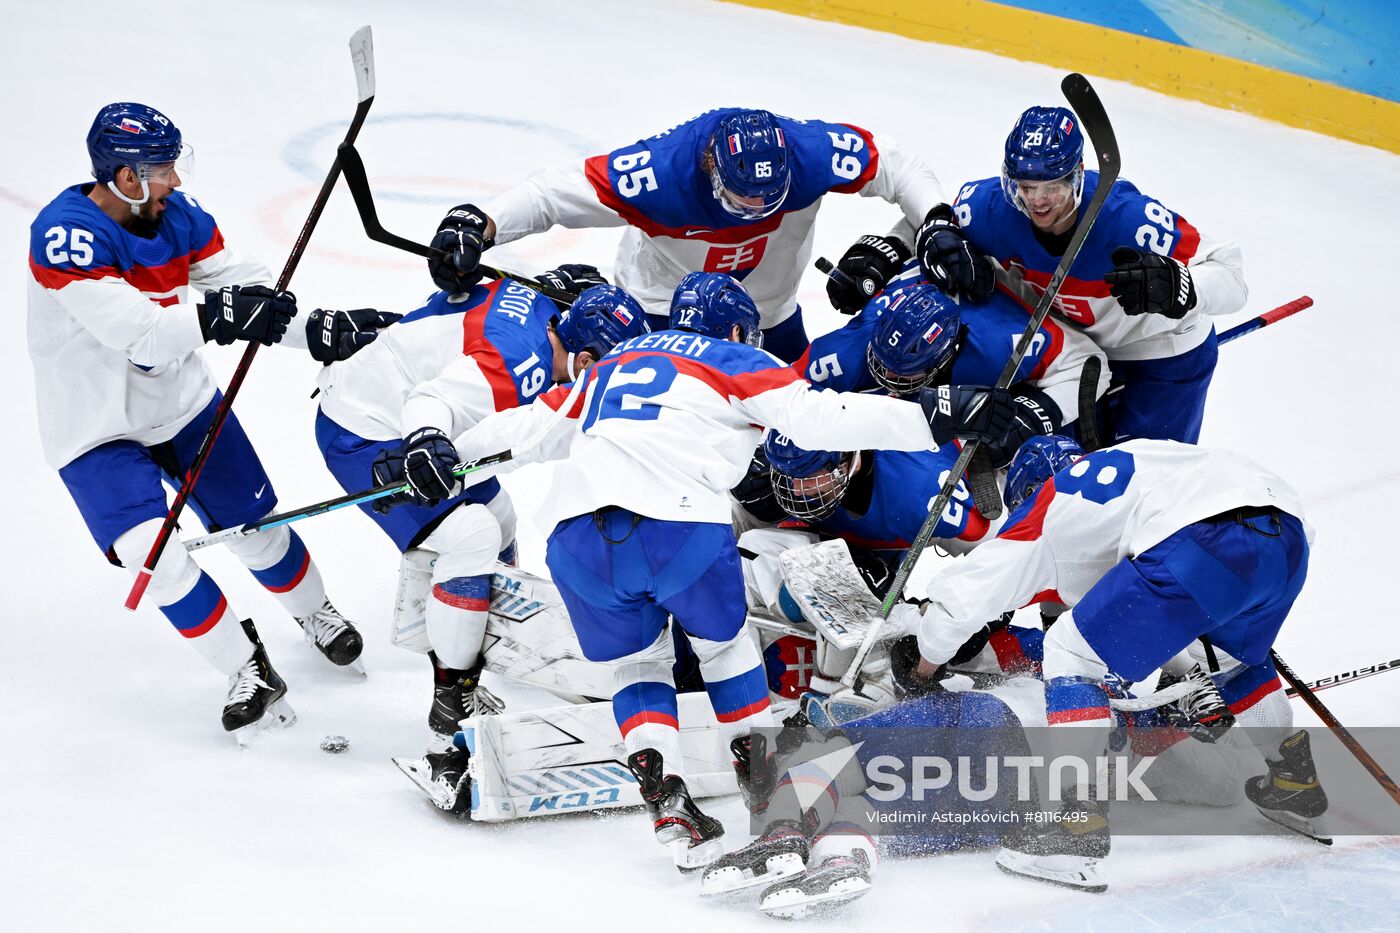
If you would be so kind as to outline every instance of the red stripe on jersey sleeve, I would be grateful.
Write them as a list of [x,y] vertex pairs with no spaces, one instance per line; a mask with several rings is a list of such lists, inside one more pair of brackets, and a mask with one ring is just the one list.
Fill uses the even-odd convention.
[[879,152],[873,141],[873,135],[861,127],[849,124],[841,124],[858,134],[864,140],[869,156],[868,162],[861,174],[850,182],[834,186],[830,190],[841,193],[857,193],[877,175],[879,163]]
[[201,248],[191,252],[190,257],[191,264],[200,262],[216,254],[224,249],[225,243],[219,230],[216,225],[208,242]]
[[519,394],[504,361],[499,352],[484,336],[484,325],[496,292],[506,280],[500,279],[485,286],[487,294],[477,307],[467,313],[463,319],[463,354],[474,359],[490,386],[496,411],[502,411],[519,406]]
[[608,170],[608,154],[588,157],[584,163],[585,176],[593,188],[599,202],[635,225],[634,217],[641,217],[632,208],[622,201],[613,189]]
[[[1090,281],[1067,276],[1064,280],[1059,293],[1072,297],[1097,298],[1110,297],[1109,285],[1103,280]],[[1038,293],[1043,293],[1050,281],[1052,274],[1027,268],[1023,268],[1023,276],[1026,281],[1036,286]],[[1005,268],[1011,269],[1016,263],[1008,263]]]
[[780,366],[775,368],[740,374],[730,377],[728,395],[740,399],[746,399],[770,390],[781,388],[796,382],[806,383],[805,379],[789,366]]
[[[570,384],[556,386],[539,396],[539,400],[552,409],[556,411],[565,403],[572,388]],[[580,417],[583,409],[586,391],[581,391],[577,397],[574,404],[569,411],[565,413],[565,417],[573,419]]]
[[1032,605],[1044,602],[1064,603],[1063,599],[1055,588],[1048,588],[1035,593],[1025,605]]
[[107,266],[88,268],[71,267],[67,268],[56,268],[39,265],[31,254],[29,261],[31,274],[43,287],[54,290],[60,290],[72,282],[84,280],[93,280],[108,277],[120,277],[115,267]]
[[792,369],[805,378],[807,370],[810,364],[811,348],[810,343],[797,361],[790,365]]
[[1054,480],[1052,478],[1044,483],[1038,491],[1030,510],[1014,524],[1002,530],[998,535],[999,539],[1018,541],[1035,541],[1042,535],[1044,520],[1049,507],[1055,496]]
[[1183,217],[1178,214],[1177,221],[1177,227],[1179,236],[1175,247],[1172,252],[1172,257],[1184,264],[1188,263],[1195,255],[1199,247],[1200,241],[1200,235],[1197,229]]
[[957,535],[957,539],[968,541],[978,541],[987,533],[990,523],[975,507],[967,510],[969,514],[964,529]]
[[1065,338],[1063,329],[1047,316],[1042,325],[1042,329],[1049,334],[1049,344],[1042,353],[1036,365],[1028,375],[1027,379],[1033,381],[1043,378],[1049,366],[1058,356],[1062,352]]

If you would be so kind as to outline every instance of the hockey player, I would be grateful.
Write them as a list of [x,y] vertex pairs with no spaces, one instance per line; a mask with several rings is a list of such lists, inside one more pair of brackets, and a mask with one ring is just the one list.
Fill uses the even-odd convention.
[[538,521],[549,533],[546,559],[587,658],[615,664],[613,710],[645,799],[653,810],[656,833],[682,870],[701,866],[718,855],[722,827],[693,804],[681,771],[667,615],[685,632],[698,657],[715,715],[735,734],[770,722],[769,699],[761,658],[743,627],[746,613],[744,587],[726,493],[745,471],[764,424],[787,433],[800,443],[840,449],[874,447],[915,450],[959,436],[1001,440],[1011,412],[1004,399],[983,389],[965,388],[928,395],[921,405],[867,395],[820,392],[757,346],[762,339],[758,309],[739,283],[723,273],[692,273],[675,289],[670,330],[627,340],[592,368],[572,393],[558,387],[532,406],[492,416],[458,440],[456,454],[469,459],[478,451],[511,449],[519,460],[563,458]]
[[[68,187],[43,209],[31,226],[28,334],[43,452],[63,481],[100,549],[118,566],[142,567],[168,509],[161,480],[175,486],[186,473],[222,397],[198,349],[211,340],[223,346],[239,340],[307,346],[318,359],[329,360],[373,339],[375,329],[393,319],[368,310],[313,312],[303,331],[293,295],[266,287],[272,276],[263,265],[239,258],[228,248],[213,217],[181,190],[180,158],[188,151],[176,126],[162,112],[138,103],[114,103],[100,109],[86,138],[95,182]],[[274,704],[280,707],[267,724],[295,721],[289,706],[280,703],[287,686],[273,668],[251,620],[240,620],[217,585],[176,543],[164,551],[147,593],[170,622],[230,683],[222,724],[244,741]],[[284,529],[238,540],[229,547],[298,622],[310,642],[335,665],[352,665],[361,653],[361,636],[327,599],[319,571],[297,533]],[[277,496],[237,417],[230,413],[189,503],[205,525],[214,528],[254,521],[275,510]]]
[[[847,326],[817,338],[795,366],[813,383],[839,390],[862,391],[880,388],[902,396],[934,384],[994,384],[1026,326],[1026,310],[1007,292],[997,289],[982,304],[960,303],[930,284],[921,282],[918,265],[912,263]],[[1001,515],[1000,493],[992,472],[1005,466],[1022,441],[1033,435],[1052,433],[1073,424],[1078,415],[1086,362],[1104,355],[1084,336],[1047,318],[1034,339],[1017,372],[1013,393],[1017,409],[1016,427],[1004,445],[979,449],[970,473],[980,513],[990,519]],[[1099,362],[1089,371],[1094,399],[1107,391],[1108,377]]]
[[[1234,660],[1220,691],[1234,714],[1271,728],[1260,743],[1270,774],[1253,779],[1245,791],[1266,816],[1304,832],[1326,805],[1303,734],[1285,738],[1292,720],[1268,652],[1306,576],[1310,535],[1297,494],[1285,481],[1242,455],[1153,440],[1135,440],[1086,455],[1067,437],[1032,438],[1018,453],[1007,478],[1006,501],[1014,510],[998,536],[934,578],[918,629],[919,677],[931,677],[987,619],[1034,601],[1055,600],[1073,608],[1073,617],[1059,620],[1046,635],[1043,660],[1048,721],[1070,749],[1090,760],[1102,749],[1110,719],[1107,674],[1135,683],[1159,668],[1172,675],[1192,666],[1188,650],[1197,639],[1207,639],[1214,653]],[[1093,831],[1074,834],[1055,829],[1001,853],[997,864],[1009,872],[1097,891],[1105,886],[1098,864],[1109,850],[1105,804],[1094,802],[1082,788],[1068,792],[1062,812],[1087,815]]]
[[[1108,355],[1115,381],[1125,386],[1116,403],[1116,439],[1155,438],[1194,443],[1199,437],[1206,395],[1216,361],[1216,337],[1211,318],[1241,310],[1247,297],[1239,247],[1205,237],[1186,219],[1119,178],[1055,299],[1054,312],[1083,329]],[[1006,141],[1002,176],[963,184],[953,207],[932,215],[920,230],[915,249],[927,275],[953,292],[979,300],[991,288],[987,271],[1000,268],[1002,277],[1033,307],[1054,272],[1078,222],[1083,201],[1093,196],[1099,173],[1083,168],[1083,136],[1074,113],[1064,108],[1032,107],[1021,114]]]
[[[480,208],[466,203],[448,212],[431,244],[447,254],[428,262],[438,287],[454,291],[477,281],[480,252],[559,225],[571,228],[628,225],[619,245],[615,268],[617,283],[639,299],[659,329],[667,326],[671,296],[681,277],[691,271],[724,272],[744,282],[760,311],[766,347],[784,361],[793,362],[808,344],[795,291],[810,256],[815,218],[823,196],[832,191],[879,197],[900,207],[905,215],[895,226],[891,239],[913,242],[913,230],[942,198],[938,179],[925,164],[858,126],[779,117],[767,111],[724,108],[710,111],[662,133],[575,164],[545,168]],[[855,276],[871,249],[858,244],[842,263]],[[842,298],[858,307],[869,295],[860,292]]]
[[[436,738],[429,752],[439,753],[466,716],[501,708],[498,701],[479,685],[492,575],[497,559],[513,564],[516,518],[508,495],[494,478],[465,488],[448,473],[439,474],[439,461],[446,457],[448,470],[457,462],[449,438],[465,431],[491,413],[531,403],[548,385],[572,380],[619,341],[648,332],[643,309],[621,289],[602,283],[587,289],[562,316],[554,302],[522,284],[505,278],[458,294],[435,293],[425,306],[409,313],[370,348],[323,370],[316,439],[331,472],[348,492],[373,484],[408,482],[414,490],[407,500],[380,501],[378,509],[361,506],[404,554],[400,575],[430,574],[426,621],[435,686],[427,724]],[[571,285],[603,280],[592,267],[565,266],[544,275],[554,281],[567,277]]]

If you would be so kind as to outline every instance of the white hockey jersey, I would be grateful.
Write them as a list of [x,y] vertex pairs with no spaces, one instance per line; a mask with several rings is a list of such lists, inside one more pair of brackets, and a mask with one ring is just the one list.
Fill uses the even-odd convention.
[[917,403],[865,394],[836,393],[814,388],[770,354],[747,345],[671,330],[635,337],[619,345],[588,371],[577,392],[559,386],[530,406],[492,416],[456,441],[464,461],[510,449],[518,462],[564,458],[536,518],[546,533],[561,520],[612,505],[657,519],[730,524],[729,490],[743,477],[765,426],[780,430],[800,445],[815,449],[927,449],[933,446],[928,423]]
[[780,211],[759,221],[743,222],[723,210],[700,163],[720,120],[734,110],[714,110],[661,134],[577,164],[545,168],[483,207],[496,224],[495,243],[505,243],[558,226],[577,228],[630,225],[620,241],[614,273],[615,282],[639,300],[649,314],[668,316],[672,293],[681,278],[690,271],[721,271],[741,280],[759,308],[764,328],[770,328],[794,313],[798,283],[811,258],[814,223],[823,196],[830,192],[856,193],[898,204],[905,216],[892,231],[912,247],[914,231],[930,209],[944,198],[938,179],[925,163],[856,126],[779,118],[792,172],[791,187]]
[[[204,292],[233,284],[268,284],[272,276],[262,264],[239,259],[225,244],[213,217],[183,192],[170,193],[153,237],[139,237],[112,220],[86,195],[92,183],[69,187],[44,208],[31,226],[28,295],[28,344],[35,375],[39,427],[45,458],[56,470],[101,444],[121,439],[151,446],[171,439],[212,400],[216,387],[211,372],[197,351],[205,343],[196,307]],[[294,321],[283,342],[305,348],[304,329]]]
[[1159,440],[1135,440],[1091,453],[1056,474],[1012,514],[996,538],[950,564],[928,584],[929,602],[917,632],[922,655],[934,664],[946,661],[988,620],[1031,603],[1051,600],[1072,607],[1119,561],[1139,555],[1187,525],[1238,506],[1274,506],[1302,520],[1310,542],[1313,535],[1297,492],[1284,480],[1242,454]]
[[325,367],[320,374],[321,409],[333,422],[371,441],[398,439],[421,427],[434,427],[454,437],[494,412],[530,403],[551,383],[553,359],[547,324],[559,312],[553,302],[521,283],[499,279],[458,294],[435,292],[424,306],[409,313],[349,359]]

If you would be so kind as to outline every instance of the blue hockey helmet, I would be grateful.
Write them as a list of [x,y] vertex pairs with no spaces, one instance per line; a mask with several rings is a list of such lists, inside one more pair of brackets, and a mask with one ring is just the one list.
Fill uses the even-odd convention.
[[141,176],[147,177],[154,168],[174,163],[187,153],[179,129],[163,114],[149,106],[128,102],[119,102],[104,106],[98,113],[87,136],[87,146],[91,159],[93,176],[101,184],[112,182],[121,166],[130,166]]
[[1080,129],[1078,119],[1071,110],[1063,107],[1031,107],[1022,113],[1006,140],[1001,178],[1003,192],[1008,201],[1019,210],[1029,215],[1020,187],[1020,182],[1035,183],[1063,182],[1072,190],[1075,207],[1079,205],[1083,189],[1083,161],[1084,137]]
[[603,284],[587,288],[556,321],[555,330],[561,344],[571,357],[569,369],[573,369],[572,357],[587,350],[596,359],[600,359],[619,343],[651,331],[644,310],[632,296],[618,286]]
[[1061,435],[1037,435],[1025,441],[1014,456],[1009,466],[1004,488],[1004,500],[1008,510],[1014,510],[1033,495],[1047,479],[1085,455],[1083,448],[1071,438]]
[[744,343],[757,347],[762,345],[761,319],[755,303],[740,283],[725,273],[691,272],[681,279],[673,295],[669,324],[672,329],[686,330],[721,339],[730,339],[732,326],[739,325]]
[[781,207],[791,184],[791,170],[784,134],[774,115],[765,110],[746,110],[729,114],[720,120],[710,147],[711,161],[710,176],[713,194],[727,212],[745,221],[759,220],[772,214]]
[[840,504],[854,472],[855,454],[848,452],[803,449],[777,431],[770,431],[765,439],[763,449],[770,465],[770,476],[775,499],[784,512],[803,521],[818,521],[832,514]]
[[898,290],[875,324],[867,352],[867,364],[874,379],[884,388],[898,395],[906,395],[932,383],[950,368],[955,357],[961,321],[959,307],[933,285],[919,284]]

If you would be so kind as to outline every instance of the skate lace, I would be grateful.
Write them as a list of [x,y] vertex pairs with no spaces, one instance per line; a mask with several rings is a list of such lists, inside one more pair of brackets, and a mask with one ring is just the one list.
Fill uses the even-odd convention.
[[1213,713],[1219,713],[1225,704],[1218,688],[1208,675],[1198,667],[1193,667],[1182,679],[1194,685],[1195,689],[1179,701],[1180,708],[1187,717],[1196,720]]
[[328,646],[347,629],[347,623],[335,608],[327,601],[309,617],[299,620],[308,641],[320,647]]
[[230,686],[227,699],[227,705],[249,701],[259,688],[270,689],[261,678],[256,658],[251,658],[230,680]]
[[504,703],[487,689],[478,684],[474,689],[464,694],[463,698],[462,707],[464,718],[479,715],[493,715],[501,713],[504,709]]

